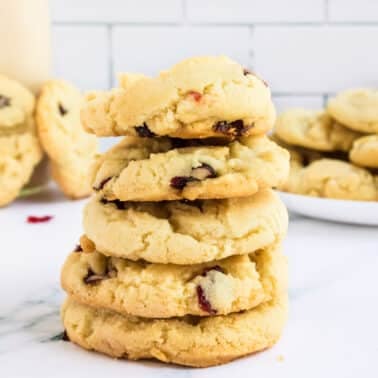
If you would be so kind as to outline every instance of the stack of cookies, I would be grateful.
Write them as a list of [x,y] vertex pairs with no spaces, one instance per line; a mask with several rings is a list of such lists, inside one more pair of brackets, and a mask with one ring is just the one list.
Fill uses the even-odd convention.
[[0,74],[0,207],[9,204],[17,197],[24,185],[28,183],[36,165],[39,163],[43,155],[36,133],[34,116],[35,104],[35,97],[29,90],[16,81]]
[[325,111],[314,111],[299,109],[288,110],[280,115],[277,120],[273,139],[290,151],[291,155],[291,168],[289,180],[279,188],[285,191],[300,194],[339,199],[369,201],[378,201],[378,90],[358,89],[345,91],[330,99]]
[[101,352],[114,357],[136,359],[153,358],[166,362],[199,367],[220,364],[272,346],[280,337],[287,315],[287,264],[279,246],[287,230],[287,213],[285,207],[271,189],[286,180],[289,169],[289,153],[263,135],[274,124],[275,116],[269,89],[263,81],[226,57],[189,58],[154,78],[128,74],[121,75],[119,88],[106,92],[90,92],[82,111],[82,121],[87,130],[98,135],[125,136],[118,144],[98,159],[92,171],[94,195],[84,210],[84,235],[75,251],[69,255],[62,272],[62,285],[69,296],[61,310],[67,337],[84,348]]

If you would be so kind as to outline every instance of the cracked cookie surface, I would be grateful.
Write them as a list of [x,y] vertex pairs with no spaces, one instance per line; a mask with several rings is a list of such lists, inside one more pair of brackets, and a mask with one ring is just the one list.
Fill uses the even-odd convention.
[[107,255],[135,260],[141,259],[151,262],[181,264],[193,264],[222,259],[229,256],[247,254],[276,242],[286,234],[288,222],[287,211],[278,196],[272,190],[263,190],[252,196],[240,198],[188,202],[174,201],[143,203],[145,202],[109,202],[102,200],[101,196],[94,196],[85,208],[83,222],[84,230],[89,239],[93,241],[98,251]]
[[355,130],[366,133],[378,133],[378,90],[368,89],[352,89],[340,93],[328,101],[327,108],[327,112],[335,119],[344,125]]
[[315,111],[300,109],[291,109],[279,115],[275,124],[274,133],[283,141],[288,144],[307,148],[322,151],[348,151],[351,147],[353,143],[361,134],[346,128],[334,120],[326,113],[322,111]]
[[118,358],[126,358],[134,360],[152,358],[167,362],[190,366],[203,367],[221,364],[270,347],[278,341],[286,322],[288,309],[287,286],[287,266],[280,267],[280,280],[272,279],[272,284],[267,289],[272,299],[261,304],[250,310],[224,315],[207,317],[187,316],[179,318],[159,319],[151,319],[126,315],[122,315],[112,311],[96,308],[75,302],[73,298],[68,298],[62,308],[62,318],[69,340],[89,350],[94,350]]
[[275,111],[271,99],[270,91],[265,82],[229,58],[221,56],[217,57],[198,57],[188,59],[174,66],[170,70],[161,72],[159,76],[151,78],[133,74],[128,77],[126,73],[120,77],[121,87],[105,92],[92,92],[87,95],[81,114],[83,124],[87,130],[100,136],[123,135],[148,137],[157,136],[166,136],[182,138],[232,137],[262,134],[271,128],[275,120]]
[[91,191],[91,187],[89,171],[97,152],[97,141],[96,137],[85,132],[80,121],[80,109],[82,102],[82,96],[78,89],[66,82],[58,80],[54,80],[44,84],[39,98],[37,104],[37,116],[38,130],[42,145],[51,159],[52,175],[64,193],[71,198],[80,198],[89,195]]
[[356,140],[353,144],[352,148],[349,155],[351,161],[356,164],[360,166],[372,168],[378,168],[378,135],[369,135],[360,138]]
[[[187,141],[162,138],[144,138],[126,137],[118,144],[98,159],[92,171],[94,189],[102,195],[107,200],[119,199],[123,201],[156,201],[186,199],[190,200],[201,199],[211,199],[250,196],[262,189],[276,186],[283,182],[287,177],[289,169],[289,153],[264,136],[260,137],[244,137],[223,146],[219,140],[215,142],[207,140],[202,141],[203,145],[196,145],[199,141]],[[186,143],[196,143],[191,147],[180,147]],[[177,149],[176,143],[181,144]]]
[[153,318],[166,318],[189,315],[207,316],[214,315],[223,315],[250,309],[264,302],[271,300],[271,285],[275,282],[285,279],[282,275],[286,268],[286,259],[276,247],[272,246],[249,255],[233,256],[219,261],[190,265],[156,264],[141,261],[133,262],[129,260],[105,256],[97,252],[74,252],[69,255],[62,270],[62,287],[74,300],[91,306],[109,309],[122,314]]

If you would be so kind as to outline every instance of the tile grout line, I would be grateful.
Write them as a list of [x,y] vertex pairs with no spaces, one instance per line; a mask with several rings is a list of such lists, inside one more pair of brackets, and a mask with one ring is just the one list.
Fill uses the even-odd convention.
[[114,25],[111,24],[107,25],[108,41],[108,60],[109,64],[108,75],[108,86],[110,89],[113,85],[114,71],[114,66],[113,47],[113,26]]

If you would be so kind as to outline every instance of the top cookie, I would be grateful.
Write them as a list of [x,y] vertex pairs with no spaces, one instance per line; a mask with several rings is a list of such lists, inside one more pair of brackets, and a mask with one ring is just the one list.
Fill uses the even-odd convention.
[[349,90],[342,92],[328,101],[327,110],[332,117],[347,127],[359,131],[369,133],[378,133],[378,91],[370,89],[356,89],[352,90]]
[[348,151],[351,147],[355,139],[361,136],[361,134],[344,127],[332,119],[329,115],[322,111],[316,111],[300,109],[292,109],[281,114],[277,119],[274,132],[281,140],[291,145],[303,147],[320,151]]
[[154,78],[150,78],[135,74],[130,76],[124,73],[121,77],[121,87],[108,92],[93,92],[88,94],[81,113],[83,125],[88,131],[100,136],[124,135],[141,137],[164,136],[183,138],[198,138],[251,135],[261,134],[270,129],[275,121],[275,112],[269,88],[263,81],[227,57],[198,57],[185,60]]
[[37,105],[37,116],[38,130],[41,142],[44,148],[52,161],[52,170],[53,176],[65,194],[69,197],[74,198],[78,198],[90,195],[91,189],[89,174],[89,169],[94,159],[97,152],[97,141],[96,137],[85,132],[80,121],[80,109],[82,102],[82,96],[79,90],[70,84],[66,82],[58,80],[53,80],[45,84],[42,89]]
[[18,82],[0,74],[0,130],[16,127],[27,123],[27,119],[33,112],[35,105],[35,99],[33,94],[26,88]]

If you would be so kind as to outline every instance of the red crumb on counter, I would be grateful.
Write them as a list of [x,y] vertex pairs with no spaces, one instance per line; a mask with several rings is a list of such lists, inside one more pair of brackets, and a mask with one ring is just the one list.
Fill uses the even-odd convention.
[[38,223],[42,223],[50,221],[53,217],[54,216],[48,215],[44,215],[46,216],[28,216],[26,221],[28,222],[26,223],[32,223],[30,224]]

